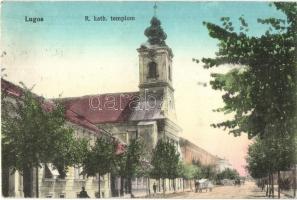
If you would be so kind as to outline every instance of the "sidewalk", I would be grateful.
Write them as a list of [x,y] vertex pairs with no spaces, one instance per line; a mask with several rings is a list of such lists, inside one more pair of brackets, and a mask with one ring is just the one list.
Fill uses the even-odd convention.
[[165,197],[164,195],[161,191],[161,193],[152,194],[149,196],[145,196],[145,198],[155,198],[153,199],[158,198],[172,198],[177,196],[181,196],[188,195],[186,194],[192,192],[190,191],[176,191],[178,192],[165,193]]
[[295,198],[293,197],[294,193],[293,189],[291,189],[287,191],[285,190],[281,191],[281,193],[287,197],[291,198]]

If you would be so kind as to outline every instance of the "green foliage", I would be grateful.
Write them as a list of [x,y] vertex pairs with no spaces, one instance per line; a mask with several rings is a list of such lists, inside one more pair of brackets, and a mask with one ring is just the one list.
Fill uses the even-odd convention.
[[[86,139],[82,138],[83,139],[76,139],[72,137],[72,132],[68,132],[71,133],[63,136],[65,137],[60,139],[62,140],[64,144],[63,148],[60,148],[58,153],[52,163],[58,169],[60,176],[58,177],[63,178],[65,178],[68,171],[68,166],[72,166],[76,165],[77,166],[82,164],[85,159],[87,155],[89,143]],[[63,158],[68,158],[66,159]]]
[[204,23],[208,29],[211,37],[219,40],[219,49],[215,58],[203,58],[204,66],[206,68],[216,67],[226,65],[233,65],[234,68],[223,74],[212,74],[213,80],[211,83],[213,89],[225,92],[222,96],[225,106],[216,110],[217,112],[234,113],[233,119],[211,125],[216,128],[222,127],[229,130],[230,133],[238,137],[242,132],[247,133],[249,138],[256,137],[255,143],[249,147],[247,161],[248,165],[247,168],[251,175],[256,178],[261,178],[278,170],[286,170],[296,162],[297,106],[297,22],[297,3],[278,2],[273,4],[276,9],[284,13],[286,17],[283,19],[277,19],[272,17],[267,19],[258,19],[258,22],[268,27],[267,32],[259,37],[248,35],[248,25],[243,17],[238,18],[241,24],[239,32],[235,32],[229,17],[222,18],[222,27],[211,23]]
[[65,126],[64,109],[61,105],[58,104],[52,105],[50,109],[45,108],[47,103],[42,97],[38,97],[32,93],[30,89],[26,88],[23,84],[23,95],[17,98],[12,99],[2,92],[2,118],[1,122],[2,126],[2,159],[3,167],[8,167],[21,172],[26,168],[39,167],[41,163],[50,163],[57,161],[60,163],[64,163],[64,168],[78,162],[78,158],[73,158],[71,155],[75,154],[75,149],[73,149],[76,144],[72,129]]
[[214,165],[202,165],[201,168],[201,174],[199,178],[201,178],[214,179],[216,175],[216,170]]
[[152,177],[158,179],[162,178],[162,179],[167,178],[174,179],[172,178],[177,178],[180,173],[179,170],[180,169],[179,164],[179,156],[180,156],[176,149],[175,145],[169,142],[163,141],[164,140],[159,140],[153,152],[152,160],[151,163],[152,167],[151,174]]
[[266,137],[271,134],[293,134],[296,129],[297,92],[296,85],[297,75],[296,71],[297,63],[297,59],[296,12],[297,8],[296,3],[288,3],[280,2],[274,4],[276,8],[281,11],[286,15],[286,19],[277,19],[273,18],[265,19],[259,19],[258,22],[270,26],[267,32],[263,36],[257,37],[248,35],[248,25],[243,17],[238,18],[241,24],[239,32],[235,32],[229,17],[222,17],[222,27],[211,23],[203,22],[207,28],[211,37],[219,40],[219,49],[216,54],[216,58],[203,58],[204,68],[209,68],[226,64],[236,65],[235,68],[224,74],[212,74],[214,79],[211,83],[213,89],[224,91],[223,100],[226,106],[216,110],[225,113],[234,113],[234,119],[212,125],[218,127],[228,128],[230,133],[237,137],[243,132],[248,133],[249,138],[256,136]]
[[115,164],[116,156],[115,154],[116,150],[116,146],[113,141],[109,138],[102,136],[96,140],[95,144],[87,153],[82,165],[83,167],[83,173],[87,175],[88,176],[96,176],[97,173],[101,176],[106,174],[107,173],[111,172]]
[[145,174],[147,169],[143,164],[142,162],[144,158],[144,144],[142,140],[138,139],[132,139],[129,144],[128,147],[126,154],[126,155],[125,176],[131,178],[136,176],[140,176]]
[[181,177],[185,179],[199,179],[201,176],[201,168],[195,165],[191,164],[183,164],[182,162],[181,174],[180,178]]
[[223,171],[217,174],[216,177],[217,180],[230,179],[232,180],[239,179],[240,175],[239,177],[239,173],[234,169],[230,169],[228,168]]
[[138,138],[136,139],[131,139],[130,144],[126,147],[126,151],[122,154],[118,155],[116,155],[115,164],[113,171],[113,174],[116,174],[122,177],[129,178],[127,177],[134,178],[132,177],[146,176],[148,172],[149,168],[146,164],[149,164],[144,162],[145,157],[144,144],[142,140]]
[[248,164],[247,168],[252,177],[257,178],[261,178],[265,177],[269,174],[275,172],[279,170],[287,170],[291,168],[292,162],[296,162],[295,159],[296,145],[294,149],[293,147],[295,141],[294,141],[293,137],[284,136],[279,138],[273,137],[266,138],[265,140],[257,138],[253,144],[249,146],[247,160],[247,164]]

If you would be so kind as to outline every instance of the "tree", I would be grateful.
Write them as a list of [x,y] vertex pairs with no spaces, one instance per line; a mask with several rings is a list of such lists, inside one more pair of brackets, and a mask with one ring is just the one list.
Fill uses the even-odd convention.
[[240,177],[238,172],[234,169],[232,169],[228,168],[224,170],[216,175],[217,180],[229,179],[234,180],[239,178]]
[[[234,113],[233,119],[212,125],[218,127],[228,128],[230,133],[238,137],[242,132],[247,133],[250,139],[257,136],[266,144],[267,148],[272,149],[271,153],[265,156],[269,156],[265,161],[271,164],[272,170],[287,169],[287,166],[296,164],[296,142],[291,142],[296,140],[297,117],[296,113],[297,107],[297,35],[296,36],[297,26],[296,18],[297,12],[297,3],[276,2],[274,5],[276,9],[282,12],[286,17],[282,19],[277,19],[272,17],[267,19],[258,19],[258,22],[264,25],[268,25],[269,29],[262,35],[258,37],[248,34],[248,25],[243,17],[238,18],[241,24],[238,31],[235,30],[229,17],[222,17],[222,27],[211,23],[204,22],[208,30],[211,37],[219,40],[219,50],[214,58],[203,58],[204,68],[210,68],[215,66],[232,65],[236,67],[224,74],[212,74],[213,80],[211,83],[213,89],[224,91],[223,99],[225,106],[216,111],[227,113]],[[280,155],[287,155],[284,159]],[[283,152],[289,153],[291,155],[283,154]],[[252,168],[255,166],[248,166]]]
[[[184,180],[189,180],[191,181],[193,179],[199,179],[199,178],[201,175],[201,170],[198,166],[191,164],[185,164],[181,162],[180,161],[181,168],[180,166],[181,170],[180,170],[181,172],[180,177],[184,178],[183,179],[183,185],[185,185],[184,182]],[[190,184],[191,190],[192,188],[192,184],[191,186]],[[191,182],[189,183],[191,184]]]
[[175,145],[169,142],[161,140],[159,140],[154,150],[153,149],[153,154],[151,162],[152,167],[151,174],[152,177],[158,179],[162,179],[163,191],[164,194],[165,192],[165,184],[164,182],[166,178],[172,179],[176,178],[179,174],[178,170],[179,168],[179,156],[180,156],[176,149]]
[[[270,137],[264,140],[257,137],[253,144],[249,146],[247,160],[247,164],[248,164],[247,168],[249,172],[253,178],[261,179],[268,176],[269,181],[267,182],[271,185],[272,191],[272,196],[274,195],[273,186],[273,173],[278,171],[278,183],[280,183],[280,179],[279,172],[282,170],[286,170],[290,169],[292,160],[295,155],[294,154],[295,150],[290,147],[292,146],[288,144],[293,142],[292,138],[287,138],[285,137],[279,138]],[[278,187],[278,195],[280,198],[280,187]]]
[[131,195],[132,197],[132,178],[143,173],[146,170],[142,168],[142,159],[144,159],[144,150],[143,145],[144,147],[143,141],[138,138],[136,138],[131,140],[129,145],[128,146],[126,154],[125,174],[126,179],[127,177],[128,183],[128,191]]
[[[55,157],[52,163],[53,163],[54,167],[56,167],[59,172],[59,178],[63,179],[65,178],[68,171],[68,166],[77,166],[82,165],[87,155],[89,143],[89,141],[84,138],[80,138],[76,139],[71,135],[73,134],[64,134],[60,139],[62,143],[63,141],[63,148],[57,149],[59,153],[55,155]],[[63,159],[66,158],[68,159]]]
[[95,176],[98,174],[98,196],[100,199],[101,195],[101,183],[100,185],[101,180],[101,176],[111,172],[115,164],[116,154],[116,146],[114,142],[111,138],[110,138],[103,135],[101,137],[96,140],[95,144],[88,152],[82,165],[83,167],[83,173],[87,175],[88,177],[91,176]]
[[241,23],[240,32],[235,32],[229,17],[222,17],[223,27],[210,23],[203,22],[208,28],[210,36],[220,41],[216,58],[203,58],[204,66],[206,68],[228,64],[238,65],[238,67],[225,74],[213,74],[214,79],[211,83],[213,89],[226,91],[223,97],[225,104],[223,108],[218,110],[226,113],[235,112],[234,119],[213,125],[216,127],[222,127],[229,128],[231,133],[237,136],[242,132],[248,133],[249,137],[253,137],[257,135],[264,136],[271,133],[271,129],[279,130],[285,133],[290,133],[296,128],[295,124],[296,120],[296,63],[296,56],[297,52],[296,47],[296,12],[297,8],[296,3],[275,3],[276,8],[283,12],[287,16],[287,20],[274,18],[264,19],[259,19],[259,23],[270,25],[270,29],[263,35],[259,37],[247,35],[248,25],[242,16],[239,19]]
[[201,176],[202,178],[213,179],[215,178],[216,174],[215,166],[213,165],[202,165],[201,170]]
[[[61,162],[65,162],[65,168],[76,160],[69,161],[69,157],[60,155],[60,151],[68,151],[69,146],[64,139],[67,138],[73,141],[72,129],[65,126],[65,122],[64,109],[62,105],[49,103],[44,98],[34,95],[26,86],[22,84],[21,95],[13,99],[2,92],[2,118],[1,122],[2,126],[2,138],[1,142],[2,148],[2,169],[11,169],[13,173],[16,169],[23,174],[24,184],[23,183],[24,197],[32,197],[33,188],[32,169],[36,168],[36,183],[38,183],[38,169],[42,163],[51,163],[56,160],[58,155]],[[38,185],[36,185],[36,195],[38,198]],[[76,152],[69,152],[69,154],[73,154]]]

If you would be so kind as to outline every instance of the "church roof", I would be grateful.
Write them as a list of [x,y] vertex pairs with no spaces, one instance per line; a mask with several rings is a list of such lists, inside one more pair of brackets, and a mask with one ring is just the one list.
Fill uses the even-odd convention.
[[[143,121],[152,120],[161,119],[165,117],[163,112],[162,110],[163,100],[164,94],[162,89],[158,89],[160,90],[155,90],[154,92],[150,92],[146,94],[147,98],[146,96],[147,101],[142,100],[138,102],[138,103],[137,107],[140,109],[135,109],[131,114],[129,120],[132,121]],[[154,98],[149,98],[152,97]]]
[[131,121],[141,121],[161,119],[165,117],[162,112],[163,92],[164,91],[160,90],[149,95],[153,95],[155,100],[151,99],[151,101],[147,100],[149,104],[145,103],[144,97],[141,97],[139,92],[112,93],[104,94],[92,95],[88,95],[79,97],[75,97],[56,99],[55,100],[63,103],[66,108],[73,111],[79,115],[84,117],[94,124],[111,123],[117,123]]
[[76,113],[86,118],[95,124],[105,123],[112,122],[120,122],[127,121],[127,119],[130,115],[132,111],[128,106],[132,104],[133,99],[138,96],[138,92],[128,92],[126,93],[114,93],[93,95],[89,95],[78,97],[72,97],[68,98],[56,99],[57,101],[61,101],[67,109],[70,109]]

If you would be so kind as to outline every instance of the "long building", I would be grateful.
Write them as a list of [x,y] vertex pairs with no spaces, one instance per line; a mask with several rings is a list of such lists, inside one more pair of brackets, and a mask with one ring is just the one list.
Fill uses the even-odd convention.
[[220,158],[211,154],[205,150],[195,144],[184,138],[180,137],[180,146],[184,162],[188,164],[192,164],[194,162],[199,162],[203,165],[210,165],[217,166],[218,162],[218,161]]

